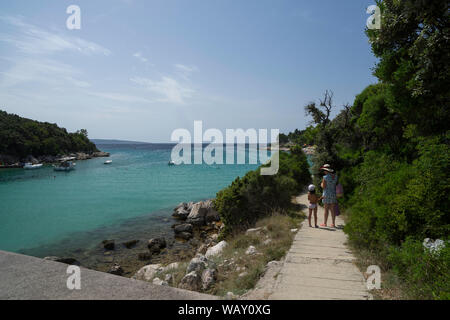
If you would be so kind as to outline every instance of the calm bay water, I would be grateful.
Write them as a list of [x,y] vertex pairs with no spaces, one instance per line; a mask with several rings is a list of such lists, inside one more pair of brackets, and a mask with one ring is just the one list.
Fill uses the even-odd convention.
[[56,249],[64,250],[66,246],[77,247],[98,245],[98,241],[112,235],[122,234],[125,239],[132,235],[148,231],[150,227],[156,232],[168,227],[168,219],[174,206],[183,201],[195,201],[215,197],[216,192],[230,184],[237,176],[241,176],[259,166],[254,164],[232,165],[190,165],[168,166],[172,145],[154,144],[122,144],[120,145],[97,145],[100,149],[111,153],[112,164],[108,165],[103,164],[107,158],[99,158],[77,162],[76,170],[69,172],[54,172],[51,166],[36,170],[8,169],[0,171],[0,249],[43,256],[56,253]]

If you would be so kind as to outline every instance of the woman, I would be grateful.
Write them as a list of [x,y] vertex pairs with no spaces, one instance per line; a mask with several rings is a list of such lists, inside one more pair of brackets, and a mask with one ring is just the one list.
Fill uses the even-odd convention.
[[327,227],[327,222],[330,209],[331,211],[332,222],[331,227],[335,229],[335,204],[337,203],[336,192],[336,186],[338,178],[333,169],[331,169],[329,165],[325,165],[320,168],[324,175],[321,185],[323,190],[323,201],[325,209],[324,216],[324,223],[320,225],[323,227]]

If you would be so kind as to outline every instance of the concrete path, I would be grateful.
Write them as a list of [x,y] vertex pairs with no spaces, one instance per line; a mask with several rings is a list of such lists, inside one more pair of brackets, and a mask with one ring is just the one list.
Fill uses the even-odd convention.
[[68,265],[61,263],[8,252],[0,251],[0,300],[10,299],[15,300],[89,300],[176,300],[202,300],[217,299],[217,297],[200,293],[163,286],[154,285],[146,282],[82,268],[80,273],[81,285],[81,290],[68,290],[67,285],[67,280],[70,275],[67,271]]
[[[310,228],[307,219],[303,222],[283,263],[273,269],[268,270],[269,275],[262,278],[254,291],[244,298],[248,299],[264,299],[315,300],[344,299],[349,300],[369,298],[363,275],[353,263],[354,257],[346,245],[347,238],[342,229],[344,223],[342,218],[337,217],[336,222],[338,229],[330,228]],[[307,194],[297,197],[297,202],[304,205],[308,205]],[[323,223],[323,208],[319,207],[318,212],[318,224]],[[331,215],[327,224],[331,225]],[[306,207],[303,211],[308,214]],[[314,221],[312,217],[312,224],[314,227]]]

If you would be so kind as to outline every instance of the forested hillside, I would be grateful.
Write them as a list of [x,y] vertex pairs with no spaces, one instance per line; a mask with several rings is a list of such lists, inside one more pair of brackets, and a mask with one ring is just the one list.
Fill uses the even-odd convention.
[[17,115],[8,113],[0,110],[0,155],[17,159],[21,159],[30,155],[35,157],[47,155],[53,156],[75,152],[81,152],[90,153],[98,151],[94,143],[89,140],[87,136],[87,131],[83,129],[73,133],[68,133],[66,129],[58,127],[56,124],[35,121],[30,119],[23,118]]

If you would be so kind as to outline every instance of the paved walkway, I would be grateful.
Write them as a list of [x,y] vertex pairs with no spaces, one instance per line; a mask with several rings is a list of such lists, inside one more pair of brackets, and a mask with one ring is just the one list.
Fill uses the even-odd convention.
[[[326,228],[310,228],[307,219],[303,222],[283,263],[273,269],[269,270],[268,274],[258,284],[256,290],[248,295],[247,299],[264,299],[315,300],[344,299],[349,300],[369,298],[363,275],[353,263],[354,257],[346,245],[347,238],[342,229],[344,223],[342,218],[337,217],[336,222],[338,229]],[[307,194],[297,197],[297,203],[307,205]],[[318,212],[318,224],[323,223],[323,208],[319,207]],[[327,224],[331,225],[331,215]],[[308,208],[303,210],[307,214]],[[314,221],[312,216],[312,225]]]
[[49,299],[54,300],[96,300],[100,299],[105,300],[200,300],[218,299],[217,297],[200,293],[163,286],[154,285],[150,283],[87,269],[81,267],[81,290],[68,290],[67,285],[67,279],[70,275],[66,273],[68,265],[61,263],[8,252],[0,251],[0,300],[10,299],[15,300],[45,300]]

